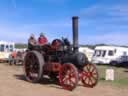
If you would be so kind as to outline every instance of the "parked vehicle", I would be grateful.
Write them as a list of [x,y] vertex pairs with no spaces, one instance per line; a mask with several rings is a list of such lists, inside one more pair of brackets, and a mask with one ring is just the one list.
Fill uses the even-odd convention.
[[3,62],[3,61],[6,62],[4,61],[9,61],[9,57],[12,51],[13,52],[15,48],[15,43],[13,42],[0,41],[0,61]]
[[67,38],[53,40],[51,44],[47,44],[42,46],[36,45],[37,46],[33,46],[33,49],[29,49],[25,56],[23,65],[26,79],[30,82],[35,83],[39,82],[45,74],[46,75],[50,77],[50,79],[54,79],[58,80],[61,86],[65,89],[69,90],[73,90],[77,86],[79,79],[83,85],[87,87],[95,87],[98,81],[98,72],[96,67],[94,64],[90,64],[87,59],[85,54],[79,52],[78,37],[78,17],[73,17],[73,45],[71,45],[71,44]]
[[92,61],[92,63],[101,64],[105,64],[118,65],[125,62],[128,62],[128,48],[115,46],[97,46],[95,49],[95,51],[93,55],[91,63]]

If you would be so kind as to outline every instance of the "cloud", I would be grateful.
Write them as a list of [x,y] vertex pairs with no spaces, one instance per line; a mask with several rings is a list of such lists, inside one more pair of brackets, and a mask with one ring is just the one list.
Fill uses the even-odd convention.
[[96,4],[87,8],[82,8],[80,12],[80,15],[83,17],[93,19],[97,19],[95,18],[102,19],[108,19],[106,20],[111,19],[115,19],[113,18],[118,19],[127,18],[128,16],[128,8],[127,4],[123,3],[124,4],[110,4],[112,5],[104,4]]
[[[51,23],[51,25],[47,24],[49,23],[43,24],[32,24],[32,25],[30,24],[18,27],[15,29],[10,27],[4,26],[6,27],[2,26],[0,27],[0,31],[1,35],[0,36],[1,40],[10,41],[25,43],[27,43],[28,38],[30,35],[33,31],[37,38],[39,36],[40,32],[44,31],[47,37],[48,37],[49,41],[51,41],[56,38],[61,38],[62,36],[67,37],[72,41],[72,28],[71,23],[63,23],[65,22],[61,23],[57,23],[57,21],[55,25]],[[100,28],[96,30],[97,32],[92,34],[87,34],[89,33],[79,31],[79,36],[80,44],[97,44],[102,43],[109,44],[126,45],[128,45],[127,38],[128,38],[128,34],[127,30],[122,30],[123,32],[122,34],[121,29],[119,30],[114,30],[117,32],[112,32],[114,31],[110,29],[110,33],[108,29]],[[104,33],[99,34],[98,31],[103,31]],[[64,27],[63,28],[63,24],[66,26]],[[86,29],[85,27],[84,29]]]
[[106,44],[110,44],[123,45],[128,45],[128,41],[127,43],[128,39],[127,40],[128,36],[128,33],[121,34],[123,33],[121,32],[115,32],[111,33],[107,33],[94,35],[84,35],[79,38],[81,38],[80,42],[82,43],[80,44],[104,44],[102,43]]
[[61,38],[63,36],[69,37],[70,34],[71,36],[71,31],[69,34],[69,30],[73,28],[70,27],[72,27],[71,22],[66,20],[65,21],[61,20],[60,21],[56,21],[46,22],[39,24],[41,23],[33,24],[35,23],[31,24],[27,24],[13,25],[0,24],[1,25],[0,27],[0,31],[1,35],[0,36],[1,40],[10,41],[25,43],[27,43],[27,40],[31,33],[34,33],[36,36],[37,39],[38,37],[40,33],[40,32],[44,32],[47,37],[48,37],[49,41],[51,41],[56,38]]
[[[128,7],[126,2],[126,4],[124,3],[118,4],[120,3],[108,4],[99,3],[94,5],[93,5],[87,8],[85,8],[81,9],[80,14],[81,18],[89,24],[89,25],[85,27],[86,30],[91,33],[84,34],[81,36],[83,36],[80,41],[81,43],[86,44],[94,44],[101,43],[123,45],[128,45],[127,39],[128,37]],[[83,39],[86,38],[86,40]]]
[[110,15],[113,16],[123,17],[127,17],[128,15],[128,6],[125,4],[121,5],[116,5],[108,9],[111,11],[107,13]]
[[[60,21],[53,22],[55,21],[47,22],[45,22],[41,24],[25,24],[18,26],[2,26],[1,24],[0,31],[1,35],[0,36],[1,40],[4,40],[18,42],[27,43],[27,40],[31,33],[34,33],[36,36],[37,37],[39,36],[40,32],[44,32],[50,41],[51,41],[56,38],[61,38],[62,36],[67,37],[72,41],[72,27],[71,20],[60,20]],[[93,26],[97,24],[96,23],[92,26],[93,25],[88,25],[88,26],[80,19],[83,22],[80,22],[80,28],[79,34],[80,44],[95,44],[99,43],[112,44],[126,45],[128,44],[127,39],[128,37],[127,28],[128,30],[127,26],[121,26],[117,28],[117,26],[106,26],[106,24],[102,24],[101,26]],[[91,30],[93,34],[90,34]],[[83,29],[83,30],[80,29],[84,28]],[[92,21],[91,23],[93,23]]]
[[[80,39],[80,43],[83,44],[92,44],[101,43],[127,45],[128,31],[127,33],[128,27],[127,28],[128,22],[128,9],[127,4],[103,4],[99,4],[99,3],[94,5],[87,7],[89,8],[82,8],[80,12],[80,17],[79,21],[80,21],[79,29],[80,35],[79,33]],[[28,38],[31,33],[34,33],[37,38],[40,32],[45,32],[45,33],[49,39],[49,41],[50,41],[55,38],[59,38],[63,36],[66,37],[68,37],[71,41],[72,37],[72,23],[71,17],[63,17],[62,16],[63,20],[58,19],[60,18],[52,19],[45,19],[47,20],[40,19],[38,22],[38,18],[31,19],[32,21],[28,23],[29,19],[26,23],[24,19],[26,15],[24,17],[22,13],[22,12],[30,15],[30,18],[32,18],[31,16],[33,12],[32,10],[31,10],[27,12],[24,9],[20,11],[19,12],[18,16],[11,16],[14,17],[18,17],[13,20],[8,24],[8,22],[3,25],[3,23],[0,24],[0,33],[1,33],[0,37],[3,41],[4,40],[19,42],[24,42],[26,43]],[[52,3],[53,2],[59,4],[63,2],[67,2],[69,0],[33,0],[31,1],[38,2],[46,2],[46,3],[50,2]],[[19,20],[19,16],[23,16],[23,18]],[[17,21],[14,20],[18,19],[17,20]],[[20,21],[24,20],[23,21],[23,22]]]

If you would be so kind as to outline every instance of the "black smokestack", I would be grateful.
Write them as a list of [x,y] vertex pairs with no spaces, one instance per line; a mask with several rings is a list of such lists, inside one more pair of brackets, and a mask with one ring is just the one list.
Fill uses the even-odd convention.
[[78,46],[79,48],[78,41],[78,16],[74,16],[72,17],[72,21],[73,35],[73,43],[74,51],[77,52],[78,52]]

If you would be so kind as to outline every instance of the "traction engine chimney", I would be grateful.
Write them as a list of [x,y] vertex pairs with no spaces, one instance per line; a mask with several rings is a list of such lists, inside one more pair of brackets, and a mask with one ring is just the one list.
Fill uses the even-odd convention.
[[78,46],[79,48],[78,41],[78,16],[73,16],[72,19],[72,26],[73,30],[72,28],[73,32],[73,44],[74,52],[78,52]]

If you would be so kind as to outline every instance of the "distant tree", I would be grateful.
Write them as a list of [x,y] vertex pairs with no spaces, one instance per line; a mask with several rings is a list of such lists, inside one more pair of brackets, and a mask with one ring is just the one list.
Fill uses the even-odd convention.
[[15,48],[20,48],[18,49],[23,48],[27,48],[27,44],[17,43],[15,44]]

